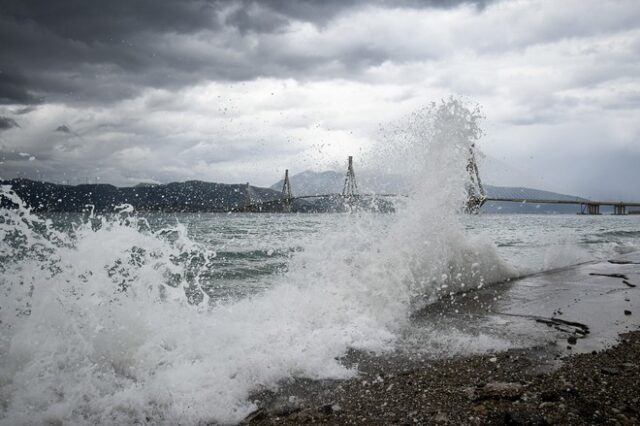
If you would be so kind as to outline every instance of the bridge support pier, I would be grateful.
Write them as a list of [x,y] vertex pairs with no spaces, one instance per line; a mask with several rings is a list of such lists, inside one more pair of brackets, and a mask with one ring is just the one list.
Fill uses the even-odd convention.
[[618,205],[613,205],[614,210],[613,214],[616,215],[626,215],[626,205],[622,204],[616,204]]
[[581,204],[581,214],[592,215],[600,215],[600,204],[597,204],[589,203],[587,204]]

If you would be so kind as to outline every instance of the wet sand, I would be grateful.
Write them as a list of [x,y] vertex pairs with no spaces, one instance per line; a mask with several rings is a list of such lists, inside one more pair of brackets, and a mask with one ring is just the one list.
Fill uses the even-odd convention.
[[[291,424],[565,424],[640,424],[640,285],[640,258],[640,254],[631,254],[611,261],[595,262],[535,275],[445,299],[416,314],[411,328],[405,337],[409,344],[391,354],[377,355],[352,352],[343,358],[345,365],[357,367],[358,377],[348,380],[316,380],[298,379],[284,384],[276,391],[257,392],[253,398],[260,408],[244,421],[252,425]],[[474,347],[473,338],[469,342],[469,350],[451,356],[441,353],[434,357],[429,336],[444,333],[451,327],[468,336],[478,335],[510,338],[511,349],[496,351]]]

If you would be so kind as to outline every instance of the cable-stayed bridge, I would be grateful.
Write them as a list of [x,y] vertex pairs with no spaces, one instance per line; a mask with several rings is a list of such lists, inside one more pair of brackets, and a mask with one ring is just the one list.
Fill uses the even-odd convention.
[[[341,193],[331,193],[294,196],[289,176],[289,171],[286,169],[280,198],[271,200],[254,202],[249,183],[246,187],[244,206],[234,210],[242,212],[291,212],[296,200],[319,200],[326,205],[341,206],[344,211],[365,207],[371,210],[382,211],[393,211],[393,205],[383,200],[408,196],[406,194],[386,193],[359,193],[358,186],[353,165],[353,157],[349,155],[347,171]],[[567,205],[575,205],[581,207],[578,214],[593,215],[599,215],[601,206],[613,206],[613,215],[625,215],[629,213],[628,208],[640,208],[640,202],[593,200],[577,197],[563,196],[542,191],[537,191],[543,196],[533,197],[527,197],[524,191],[513,188],[507,191],[502,190],[499,194],[487,194],[481,180],[472,145],[469,150],[468,162],[466,167],[469,177],[466,190],[468,195],[465,211],[469,213],[478,213],[479,209],[487,202],[501,202],[524,203],[536,205],[544,204]],[[552,194],[553,198],[546,196]]]
[[295,196],[292,195],[292,188],[289,177],[289,171],[285,169],[285,176],[283,181],[282,194],[281,198],[272,200],[264,201],[252,202],[253,198],[251,195],[251,187],[247,182],[245,196],[245,205],[235,210],[246,212],[291,212],[294,201],[299,200],[323,200],[324,204],[340,208],[343,210],[352,210],[363,206],[373,210],[384,211],[389,211],[393,210],[391,205],[380,200],[387,198],[408,197],[404,194],[386,193],[360,193],[358,187],[353,165],[353,157],[349,155],[347,172],[342,193],[331,193]]
[[507,202],[535,204],[549,204],[572,205],[580,205],[580,210],[579,214],[595,215],[599,215],[601,206],[613,206],[613,215],[626,215],[629,207],[640,207],[640,202],[607,201],[599,200],[591,200],[577,197],[573,199],[539,199],[523,197],[521,194],[514,193],[512,196],[486,197],[484,202],[492,201]]

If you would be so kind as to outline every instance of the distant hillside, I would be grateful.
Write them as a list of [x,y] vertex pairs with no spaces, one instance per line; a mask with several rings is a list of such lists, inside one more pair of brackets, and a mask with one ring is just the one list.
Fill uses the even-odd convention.
[[521,187],[508,187],[485,185],[485,188],[487,192],[487,196],[491,198],[522,198],[544,200],[580,201],[588,201],[584,198],[536,189]]
[[[10,184],[23,201],[36,211],[55,212],[79,212],[84,210],[86,205],[93,205],[97,211],[105,212],[112,211],[119,204],[130,204],[138,211],[191,212],[221,212],[230,210],[244,205],[246,194],[246,184],[226,184],[190,181],[160,185],[142,185],[121,188],[106,184],[61,185],[24,179],[14,179],[7,181],[0,181],[1,184]],[[251,202],[276,199],[280,197],[279,192],[266,188],[251,186]]]
[[[184,212],[225,212],[244,206],[246,195],[246,184],[226,184],[191,181],[159,185],[147,184],[121,188],[106,184],[61,185],[24,179],[15,179],[7,181],[0,181],[1,184],[9,184],[25,203],[36,211],[47,212],[79,212],[84,210],[87,205],[93,205],[98,212],[112,212],[116,206],[122,204],[130,204],[139,211]],[[290,177],[294,195],[309,195],[341,192],[344,178],[341,174],[333,171],[321,172],[307,171]],[[504,202],[487,202],[480,211],[484,213],[519,213],[574,214],[579,211],[579,205],[565,205]],[[486,185],[489,197],[502,198],[551,199],[566,200],[585,200],[574,196],[527,188],[515,187],[503,187]],[[292,211],[304,212],[341,211],[345,208],[339,201],[317,200],[295,200]],[[281,196],[282,180],[269,188],[251,187],[251,203],[279,199]],[[383,181],[381,187],[372,183],[365,174],[360,187],[362,192],[387,192],[389,187]],[[402,193],[397,180],[390,179],[395,189],[390,192]],[[392,206],[383,205],[375,209],[382,211],[393,211]],[[609,212],[603,205],[602,213]],[[7,201],[3,199],[3,205],[7,205]]]
[[[489,201],[482,207],[481,212],[488,213],[510,213],[533,214],[573,214],[578,213],[580,209],[580,205],[552,204],[518,203]],[[519,187],[505,187],[485,185],[486,192],[489,198],[520,198],[544,200],[585,201],[587,200],[580,197],[535,189]]]
[[[332,171],[316,172],[307,170],[303,172],[290,176],[290,182],[293,190],[294,196],[323,194],[334,193],[341,193],[343,188],[345,175]],[[280,180],[269,188],[274,190],[281,191],[283,186],[284,181]]]
[[[345,178],[345,172],[328,171],[316,172],[308,170],[289,177],[294,195],[312,195],[334,193],[341,193],[343,189]],[[360,192],[367,193],[406,193],[404,180],[401,176],[386,174],[382,176],[363,169],[363,171],[356,171],[357,182]],[[281,180],[269,187],[275,190],[282,191],[283,180]]]
[[[333,193],[341,193],[344,181],[344,174],[333,171],[318,172],[306,171],[290,177],[292,189],[294,196]],[[540,204],[504,202],[487,202],[480,211],[487,213],[528,213],[561,214],[573,214],[579,211],[579,205],[549,204]],[[519,187],[507,187],[484,185],[490,198],[518,198],[564,200],[586,200],[580,197],[535,189]],[[358,182],[362,192],[394,192],[402,193],[406,191],[398,177],[394,177],[373,179],[365,174]],[[281,180],[270,187],[271,189],[280,191],[284,182]]]

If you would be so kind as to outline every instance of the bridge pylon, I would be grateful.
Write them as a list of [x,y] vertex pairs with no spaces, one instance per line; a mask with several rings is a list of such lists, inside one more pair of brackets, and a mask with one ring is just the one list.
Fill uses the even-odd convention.
[[358,196],[358,190],[357,183],[353,167],[353,157],[349,155],[348,160],[348,168],[344,184],[342,195],[350,200]]
[[479,173],[474,151],[474,144],[472,144],[469,149],[469,154],[467,166],[466,168],[469,175],[469,180],[467,184],[467,192],[468,196],[465,208],[466,213],[477,214],[486,200],[487,196],[486,192],[482,184]]
[[283,211],[287,213],[291,212],[292,199],[293,197],[291,189],[291,185],[290,183],[288,169],[286,169],[282,191],[282,197]]

